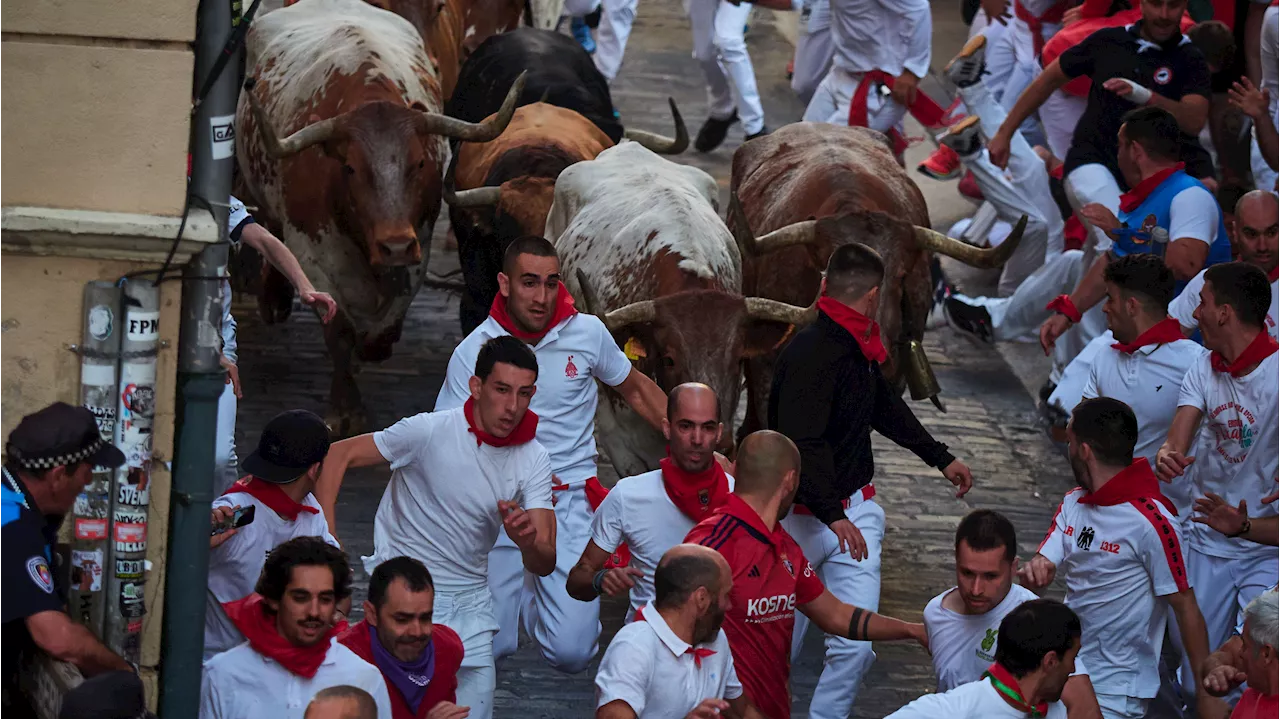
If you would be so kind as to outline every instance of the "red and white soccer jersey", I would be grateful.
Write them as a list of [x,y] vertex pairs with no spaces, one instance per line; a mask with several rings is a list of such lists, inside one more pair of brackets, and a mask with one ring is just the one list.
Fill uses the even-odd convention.
[[[1097,693],[1143,698],[1155,697],[1159,684],[1158,662],[1168,614],[1159,598],[1189,588],[1178,522],[1156,491],[1141,498],[1119,491],[1136,474],[1146,474],[1151,484],[1156,482],[1144,457],[1091,495],[1078,488],[1067,493],[1038,552],[1055,563],[1068,588],[1065,603],[1079,615],[1083,630],[1080,656]],[[1118,501],[1113,505],[1089,502]]]
[[684,541],[714,548],[725,557],[733,573],[732,605],[723,622],[738,676],[747,694],[764,715],[776,719],[789,719],[791,702],[789,684],[790,654],[796,607],[811,602],[826,590],[796,542],[778,522],[770,533],[757,512],[735,495],[731,495],[723,508],[694,527]]

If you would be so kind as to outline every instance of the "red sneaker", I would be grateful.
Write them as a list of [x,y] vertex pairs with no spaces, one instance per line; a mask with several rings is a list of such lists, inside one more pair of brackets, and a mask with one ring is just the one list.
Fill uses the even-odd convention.
[[955,179],[961,176],[962,164],[959,155],[952,149],[945,145],[940,145],[933,153],[917,166],[917,170],[923,174],[939,181]]
[[958,190],[962,195],[981,202],[985,199],[981,190],[978,185],[972,171],[967,171],[958,184]]

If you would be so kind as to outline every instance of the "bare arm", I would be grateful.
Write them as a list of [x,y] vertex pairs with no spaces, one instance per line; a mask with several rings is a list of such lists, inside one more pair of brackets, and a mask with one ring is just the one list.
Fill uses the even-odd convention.
[[1064,86],[1070,79],[1062,70],[1059,61],[1055,60],[1022,92],[994,137],[989,140],[988,147],[992,163],[1004,168],[1008,161],[1010,143],[1014,133],[1023,122],[1040,108],[1053,92]]
[[726,714],[733,719],[768,719],[754,704],[745,693],[732,700],[727,700],[730,711]]
[[1194,589],[1188,588],[1165,597],[1173,611],[1183,641],[1184,647],[1195,673],[1195,686],[1201,686],[1204,678],[1204,667],[1209,653],[1207,632],[1203,617],[1195,600]]
[[619,699],[612,701],[596,710],[595,715],[596,719],[636,719],[637,715],[625,701]]
[[1203,269],[1209,252],[1209,244],[1199,239],[1187,237],[1170,241],[1165,254],[1165,263],[1178,281],[1189,281]]
[[554,571],[556,562],[556,521],[553,509],[534,509],[524,510],[513,502],[500,501],[499,506],[505,532],[520,551],[525,569],[539,576],[548,576]]
[[1106,295],[1106,287],[1104,277],[1105,269],[1110,260],[1109,253],[1101,253],[1089,268],[1081,279],[1075,290],[1071,294],[1071,299],[1075,306],[1082,314],[1089,311],[1093,307],[1104,299]]
[[633,368],[625,380],[614,388],[621,395],[628,405],[658,431],[662,432],[662,421],[665,415],[667,398],[666,393],[646,375]]
[[85,627],[72,621],[65,612],[49,610],[37,613],[27,617],[25,623],[35,643],[44,651],[55,658],[75,665],[83,674],[90,676],[116,670],[133,671],[132,667],[127,662],[104,645]]
[[323,463],[313,494],[324,512],[331,533],[336,537],[336,500],[347,469],[388,463],[376,446],[372,432],[336,442],[331,445]]
[[1146,105],[1162,108],[1173,115],[1180,129],[1192,136],[1198,136],[1208,121],[1210,103],[1207,97],[1187,93],[1181,100],[1174,100],[1166,97],[1154,91]]
[[910,623],[888,617],[844,603],[837,598],[827,589],[817,599],[797,607],[827,634],[844,637],[857,641],[889,641],[912,639],[928,647],[927,632],[922,624]]
[[[589,602],[597,599],[594,583],[595,577],[604,567],[612,553],[598,546],[594,540],[589,540],[588,544],[580,558],[570,572],[566,584],[567,594],[580,601]],[[610,596],[622,596],[635,586],[634,578],[643,576],[642,572],[634,567],[614,567],[607,571],[602,582],[602,594]]]
[[1177,408],[1165,442],[1158,451],[1155,470],[1163,481],[1172,481],[1173,477],[1181,476],[1185,468],[1194,462],[1194,458],[1186,456],[1202,416],[1201,410],[1197,407],[1185,405]]
[[[1264,18],[1268,5],[1254,2],[1250,2],[1248,6],[1244,29],[1244,36],[1246,67],[1247,76],[1255,85],[1261,82],[1262,69],[1261,48],[1261,36]],[[1269,154],[1263,156],[1270,158]]]
[[312,306],[316,306],[323,322],[328,323],[337,311],[337,304],[328,293],[318,292],[307,277],[293,253],[281,241],[257,222],[245,225],[241,232],[241,241],[257,250],[265,260],[282,273],[297,290],[303,303]]
[[[1280,149],[1280,140],[1274,118],[1271,114],[1269,92],[1265,89],[1260,89],[1256,83],[1246,78],[1240,78],[1228,92],[1229,103],[1251,118],[1254,126],[1255,136],[1264,160],[1271,169],[1277,170],[1277,153]],[[1262,6],[1251,5],[1251,9]]]
[[1062,693],[1061,700],[1067,710],[1067,719],[1103,719],[1095,692],[1088,676],[1084,674],[1070,677],[1067,682]]

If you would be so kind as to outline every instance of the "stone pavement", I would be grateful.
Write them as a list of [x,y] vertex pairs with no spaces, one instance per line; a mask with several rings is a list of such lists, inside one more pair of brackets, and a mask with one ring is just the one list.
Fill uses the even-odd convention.
[[[947,328],[927,334],[926,343],[950,412],[942,414],[926,402],[911,404],[928,428],[974,469],[976,489],[959,501],[941,475],[877,436],[877,499],[886,510],[881,613],[916,621],[928,599],[953,584],[952,538],[956,521],[974,507],[996,508],[1010,516],[1021,534],[1021,556],[1029,556],[1042,536],[1060,495],[1073,485],[1067,464],[1039,431],[1032,399],[996,351],[973,343]],[[324,412],[330,367],[316,318],[299,305],[293,318],[281,325],[263,326],[250,297],[236,304],[245,399],[240,405],[238,435],[242,457],[252,449],[262,425],[277,412],[295,407]],[[645,0],[638,14],[625,65],[614,87],[615,101],[627,125],[669,132],[665,97],[674,95],[694,133],[706,114],[701,75],[690,58],[688,23],[677,0]],[[359,378],[373,429],[385,427],[403,416],[431,409],[451,350],[459,340],[456,298],[444,292],[425,290],[416,298],[395,356],[383,364],[365,366]],[[590,717],[594,703],[593,670],[569,677],[549,669],[526,640],[518,653],[500,665],[496,717]],[[927,654],[916,646],[881,644],[876,647],[879,658],[856,700],[855,717],[882,717],[935,685]],[[757,11],[748,38],[770,128],[798,119],[803,109],[792,95],[783,72],[792,50],[777,23],[779,15]],[[372,552],[372,521],[388,477],[385,471],[350,472],[339,507],[339,532],[357,569],[357,609],[368,582],[358,557]],[[812,634],[793,670],[794,716],[803,718],[822,664],[821,637]],[[940,3],[935,13],[935,66],[940,67],[963,40],[955,3]],[[935,183],[914,174],[929,198],[935,226],[944,226],[967,210],[966,201],[957,201],[954,186]],[[710,155],[688,154],[678,159],[710,172],[720,183],[726,201],[731,156],[742,135],[736,127],[725,146]],[[444,216],[434,232],[432,271],[440,275],[457,268],[456,258],[443,251]],[[626,603],[605,601],[603,646],[619,627]],[[921,144],[910,151],[909,167],[930,148]],[[971,272],[959,273],[967,284],[991,279]],[[608,479],[612,471],[602,457],[601,476]],[[924,83],[927,90],[938,93],[935,83]]]

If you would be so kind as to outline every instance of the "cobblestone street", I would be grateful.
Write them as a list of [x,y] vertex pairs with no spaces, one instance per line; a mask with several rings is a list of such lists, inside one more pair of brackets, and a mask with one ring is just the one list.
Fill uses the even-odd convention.
[[[974,507],[998,508],[1017,525],[1023,558],[1032,554],[1062,493],[1074,486],[1065,460],[1039,429],[1033,398],[999,353],[945,328],[928,333],[925,344],[936,371],[949,412],[944,415],[927,402],[910,403],[932,433],[973,469],[976,489],[959,501],[942,475],[877,436],[877,499],[886,510],[881,613],[917,622],[928,599],[953,584],[952,537],[957,520]],[[267,327],[260,320],[252,297],[240,297],[236,305],[244,397],[239,408],[238,445],[241,458],[250,452],[265,421],[281,409],[302,408],[325,413],[330,371],[318,320],[299,305],[287,323]],[[677,0],[643,0],[622,71],[614,86],[614,99],[627,126],[670,133],[665,97],[675,96],[692,134],[704,119],[706,102],[701,73],[690,58],[689,24]],[[439,290],[423,290],[415,301],[394,356],[384,364],[364,366],[358,378],[372,429],[384,428],[401,417],[432,409],[451,350],[460,339],[457,297]],[[589,717],[594,703],[593,671],[569,677],[551,670],[526,643],[517,655],[499,664],[497,717]],[[926,652],[913,645],[877,645],[878,659],[855,704],[855,717],[882,717],[936,685]],[[804,109],[791,92],[784,71],[793,49],[771,13],[757,10],[747,38],[771,129],[798,119]],[[389,474],[359,470],[348,475],[339,507],[339,533],[358,571],[357,609],[367,582],[358,556],[371,553],[373,516]],[[813,633],[793,670],[795,717],[807,717],[808,700],[823,664],[821,637]],[[736,126],[723,147],[707,156],[691,152],[675,160],[699,166],[717,178],[726,201],[731,156],[742,137]],[[934,67],[941,67],[964,39],[941,29],[959,24],[954,2],[936,8]],[[923,180],[937,227],[957,218],[954,188]],[[448,214],[443,212],[433,241],[431,272],[441,276],[457,268],[457,258],[443,248]],[[603,644],[620,627],[625,601],[605,602]],[[602,457],[601,479],[614,478]]]

